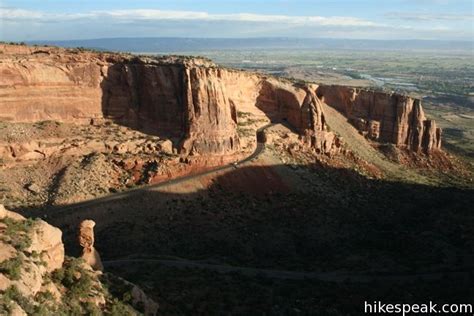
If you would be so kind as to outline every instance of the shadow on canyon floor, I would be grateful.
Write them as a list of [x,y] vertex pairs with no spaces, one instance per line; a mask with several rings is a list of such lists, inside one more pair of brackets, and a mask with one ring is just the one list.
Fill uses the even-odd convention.
[[[208,294],[217,298],[222,287],[238,291],[242,302],[248,300],[254,286],[271,296],[269,305],[278,303],[272,293],[291,292],[291,297],[302,295],[299,299],[309,305],[309,312],[321,305],[363,308],[363,298],[379,299],[392,298],[401,300],[408,299],[407,293],[414,293],[410,299],[452,299],[459,300],[472,298],[472,270],[474,263],[474,236],[473,191],[447,187],[437,187],[368,179],[348,169],[332,169],[316,165],[305,167],[307,188],[293,188],[281,179],[276,179],[277,171],[299,172],[283,165],[269,167],[243,167],[219,176],[206,188],[195,193],[183,194],[152,190],[131,193],[121,199],[55,214],[55,209],[46,210],[49,222],[63,229],[67,252],[77,256],[76,230],[81,220],[88,218],[96,221],[96,246],[105,261],[129,256],[176,257],[218,264],[285,270],[322,272],[327,271],[366,273],[377,275],[430,273],[449,273],[437,281],[415,281],[406,287],[400,286],[393,288],[383,282],[366,285],[337,285],[316,281],[280,281],[249,278],[233,274],[229,276],[214,275],[210,272],[189,270],[185,272],[151,264],[139,264],[134,268],[116,268],[111,271],[147,285],[159,300],[164,295],[168,303],[173,300],[167,294],[192,289],[199,294],[204,286]],[[187,292],[184,298],[209,307],[200,295]],[[466,271],[471,276],[462,282],[457,278],[450,278],[449,272]],[[342,297],[346,294],[353,297],[349,303]],[[174,284],[171,275],[180,280],[179,285]],[[34,215],[36,210],[29,210],[27,215]],[[271,313],[271,306],[263,310]],[[166,284],[173,289],[168,293]],[[241,284],[236,290],[234,282]]]
[[[445,188],[368,179],[346,169],[331,169],[314,165],[305,188],[292,188],[275,171],[279,168],[290,169],[286,166],[260,167],[243,167],[217,177],[206,189],[190,194],[171,193],[160,190],[135,191],[117,200],[55,214],[55,208],[44,211],[48,216],[48,221],[64,230],[68,250],[74,251],[76,227],[83,218],[91,218],[97,222],[97,247],[105,259],[117,258],[137,254],[167,255],[195,259],[210,259],[232,264],[269,268],[324,271],[338,269],[388,271],[413,271],[431,269],[448,269],[473,265],[474,235],[474,215],[471,208],[474,203],[474,191],[449,187]],[[35,210],[28,210],[27,215],[35,215]]]

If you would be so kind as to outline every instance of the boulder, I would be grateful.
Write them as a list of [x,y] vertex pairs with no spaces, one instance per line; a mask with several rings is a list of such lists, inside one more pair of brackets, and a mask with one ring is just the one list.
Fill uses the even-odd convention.
[[4,206],[1,203],[0,206],[0,219],[9,218],[14,220],[21,221],[25,220],[25,217],[17,213],[6,210]]
[[11,304],[10,316],[27,316],[27,314],[16,302],[12,301]]
[[26,189],[32,193],[37,194],[41,193],[41,188],[35,183],[28,183],[30,184],[26,185]]
[[36,295],[40,291],[43,281],[43,277],[44,273],[42,267],[32,262],[27,261],[24,257],[21,269],[20,279],[12,281],[11,285],[15,286],[22,295],[26,297],[32,297]]
[[29,253],[35,252],[40,255],[41,260],[46,263],[46,271],[51,272],[62,267],[64,260],[64,245],[62,242],[62,233],[60,229],[50,225],[42,220],[37,220],[34,225],[30,236],[31,244],[25,251]]
[[158,146],[161,152],[168,154],[173,154],[173,144],[171,140],[161,140],[158,142]]
[[159,307],[159,305],[147,296],[138,286],[134,285],[131,291],[132,300],[132,304],[135,306],[143,306],[145,316],[152,316],[157,314]]

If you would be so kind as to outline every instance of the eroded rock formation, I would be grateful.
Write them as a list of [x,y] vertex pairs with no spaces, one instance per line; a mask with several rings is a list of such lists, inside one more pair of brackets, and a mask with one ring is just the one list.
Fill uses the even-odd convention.
[[81,247],[83,247],[83,250],[81,258],[96,271],[102,271],[103,267],[100,256],[94,246],[94,232],[95,222],[91,220],[85,220],[80,223],[79,231],[78,240]]
[[437,128],[434,121],[426,119],[420,100],[394,93],[387,93],[340,86],[330,86],[320,85],[317,90],[318,96],[327,104],[342,112],[358,130],[373,140],[392,143],[398,146],[405,146],[410,149],[416,151],[422,150],[427,152],[441,148],[441,129]]
[[372,139],[407,146],[411,149],[429,151],[440,147],[440,131],[433,122],[426,120],[419,101],[400,95],[370,92],[352,88],[310,85],[300,86],[281,79],[269,78],[259,74],[217,67],[208,60],[167,57],[159,59],[121,54],[97,53],[53,48],[0,45],[0,74],[0,119],[18,121],[54,120],[80,122],[104,118],[109,118],[131,127],[146,130],[179,140],[175,145],[182,155],[218,155],[233,154],[240,149],[240,141],[237,131],[239,111],[243,108],[256,107],[264,112],[272,121],[285,120],[308,142],[320,152],[331,153],[338,150],[338,140],[326,125],[320,99],[344,112],[355,126]]
[[[38,293],[44,291],[43,277],[48,274],[62,267],[65,259],[64,252],[64,246],[62,242],[62,231],[39,219],[27,224],[26,218],[17,213],[6,210],[1,204],[0,206],[0,228],[7,227],[13,222],[25,224],[17,224],[19,231],[3,231],[0,229],[0,263],[8,261],[12,263],[15,262],[18,267],[18,273],[11,275],[0,270],[0,292],[12,286],[16,287],[19,292],[24,296],[28,298],[34,297]],[[21,237],[14,236],[24,242],[16,241],[16,247],[11,246],[15,241],[8,233],[14,234]],[[50,292],[58,292],[57,287]],[[11,273],[12,270],[5,270]]]
[[[0,304],[2,311],[9,315],[43,314],[50,315],[93,314],[101,314],[106,311],[110,312],[116,305],[120,303],[120,311],[127,315],[156,315],[159,307],[157,303],[148,297],[138,286],[113,275],[93,270],[90,265],[70,257],[65,257],[61,230],[39,219],[27,219],[19,214],[6,210],[0,203]],[[86,249],[88,254],[94,253],[93,245],[94,241],[92,229],[95,223],[91,221],[84,221],[82,226],[81,243]],[[120,302],[125,295],[131,295],[131,302]],[[97,265],[96,257],[93,263]]]

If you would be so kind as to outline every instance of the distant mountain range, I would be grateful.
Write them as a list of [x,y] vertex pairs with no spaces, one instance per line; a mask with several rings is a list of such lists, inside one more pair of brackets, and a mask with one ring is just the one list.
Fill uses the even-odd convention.
[[184,52],[218,50],[288,49],[307,49],[330,50],[416,50],[468,51],[474,52],[474,41],[449,41],[427,40],[370,40],[348,39],[308,38],[103,38],[102,39],[70,40],[56,41],[51,40],[27,42],[31,44],[45,44],[66,47],[79,47],[92,48],[101,50],[156,53]]

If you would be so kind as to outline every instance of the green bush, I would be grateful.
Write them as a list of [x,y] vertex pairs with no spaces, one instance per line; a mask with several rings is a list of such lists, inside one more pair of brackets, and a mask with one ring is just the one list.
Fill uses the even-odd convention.
[[[10,313],[11,313],[12,306],[11,301],[16,302],[28,315],[35,314],[35,307],[30,300],[24,297],[18,290],[15,285],[10,287],[6,289],[2,296],[0,301],[0,305]],[[3,308],[0,308],[0,312],[1,310]]]
[[17,256],[17,257],[4,261],[0,263],[0,272],[4,274],[10,278],[12,280],[19,280],[21,276],[21,269],[23,262],[21,258]]
[[0,221],[7,225],[4,235],[0,237],[0,239],[9,244],[19,251],[23,251],[31,245],[31,241],[28,236],[28,233],[31,229],[35,223],[35,220],[29,219],[22,221],[17,221],[9,218],[5,218]]
[[133,315],[137,315],[137,313],[131,308],[127,305],[117,299],[113,299],[113,300],[110,307],[108,312],[107,313],[108,315],[117,316]]
[[68,289],[67,295],[70,300],[79,300],[88,296],[92,289],[93,283],[92,277],[89,272],[82,267],[83,261],[82,259],[72,258],[68,258],[64,264],[63,268],[57,270],[53,272],[52,276],[52,280],[54,283],[58,283],[62,285]]

